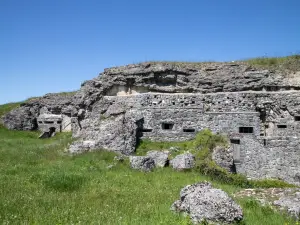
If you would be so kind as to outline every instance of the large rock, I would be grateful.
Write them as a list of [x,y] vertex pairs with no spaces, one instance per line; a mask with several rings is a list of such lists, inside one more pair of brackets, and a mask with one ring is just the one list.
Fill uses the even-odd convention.
[[175,158],[170,161],[170,165],[173,166],[171,167],[177,170],[181,170],[190,169],[194,167],[195,162],[195,158],[193,154],[189,153],[184,153],[186,154],[181,154],[176,156]]
[[289,214],[293,217],[299,220],[300,220],[300,191],[299,191],[287,196],[283,196],[278,200],[274,201],[274,205],[279,207],[282,209],[286,209]]
[[132,169],[135,169],[140,170],[145,172],[149,172],[155,168],[155,164],[154,160],[150,157],[146,156],[130,156],[129,158],[130,164]]
[[[97,149],[104,149],[110,151],[127,155],[134,153],[136,145],[137,139],[137,132],[138,126],[135,119],[129,114],[119,114],[121,115],[111,116],[99,120],[99,116],[97,119],[91,119],[82,123],[82,128],[85,128],[80,131],[80,135],[83,140],[79,140],[75,143],[70,146],[70,152],[74,152],[79,153],[85,151],[89,151]],[[94,142],[94,145],[88,149],[84,147],[80,147],[85,140],[89,140]]]
[[165,167],[167,164],[168,163],[169,151],[149,151],[148,153],[147,151],[147,156],[151,157],[154,160],[156,168],[157,167]]
[[4,125],[9,129],[14,130],[34,130],[38,128],[37,121],[36,117],[38,116],[37,110],[38,109],[24,106],[23,107],[19,107],[15,109],[3,116],[2,120]]
[[213,150],[212,157],[212,161],[213,159],[216,163],[216,164],[230,172],[234,172],[234,168],[233,153],[233,149],[232,147],[228,148],[226,148],[222,146],[216,146]]
[[191,220],[195,223],[200,223],[206,220],[206,221],[214,223],[231,223],[242,220],[243,214],[241,207],[233,201],[233,199],[229,197],[227,193],[219,189],[214,189],[209,182],[202,182],[191,185],[189,185],[183,188],[180,193],[180,200],[175,201],[170,209],[177,212],[181,212],[186,213],[190,216]]

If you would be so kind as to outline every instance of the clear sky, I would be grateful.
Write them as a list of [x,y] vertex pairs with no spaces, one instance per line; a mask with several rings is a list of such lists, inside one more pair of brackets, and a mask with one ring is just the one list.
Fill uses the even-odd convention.
[[135,0],[0,0],[0,104],[8,102],[24,100],[29,97],[42,95],[51,92],[71,91],[79,89],[82,82],[97,76],[103,69],[108,67],[153,60],[194,61],[228,61],[259,56],[279,56],[300,53],[300,0],[294,0],[153,0],[149,1]]

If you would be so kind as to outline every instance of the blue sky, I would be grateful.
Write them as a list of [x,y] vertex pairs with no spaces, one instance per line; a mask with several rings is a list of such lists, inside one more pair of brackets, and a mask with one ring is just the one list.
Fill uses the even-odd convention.
[[8,102],[24,100],[29,97],[42,95],[51,92],[71,91],[79,89],[82,82],[97,76],[104,68],[133,63],[152,60],[197,61],[228,61],[259,56],[279,56],[300,53],[300,0],[253,0],[249,1],[235,0],[153,0],[149,1],[131,0],[0,0],[0,104]]

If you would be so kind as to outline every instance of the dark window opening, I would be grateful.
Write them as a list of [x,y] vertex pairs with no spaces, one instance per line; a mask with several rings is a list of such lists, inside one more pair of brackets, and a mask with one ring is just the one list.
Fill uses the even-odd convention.
[[278,128],[282,129],[287,128],[287,125],[277,125]]
[[183,132],[195,132],[195,129],[193,128],[185,128],[184,127]]
[[174,125],[173,123],[162,123],[162,129],[165,130],[172,130]]
[[300,116],[296,116],[294,117],[295,121],[300,121]]
[[149,129],[146,128],[142,129],[142,132],[152,132],[153,129]]
[[238,139],[230,139],[230,142],[233,144],[240,144],[240,140]]
[[239,133],[253,133],[253,127],[239,127]]
[[45,124],[53,124],[55,122],[53,121],[44,121]]
[[265,124],[265,128],[269,128],[269,125],[267,124]]
[[44,123],[42,121],[38,121],[39,125],[40,124]]
[[56,131],[56,128],[52,127],[48,130],[52,133]]
[[267,144],[267,142],[265,138],[264,140],[264,146],[268,145]]
[[57,121],[57,124],[61,124],[63,122],[61,121]]
[[172,102],[173,105],[175,105],[175,102]]
[[195,101],[192,101],[191,104],[195,104]]

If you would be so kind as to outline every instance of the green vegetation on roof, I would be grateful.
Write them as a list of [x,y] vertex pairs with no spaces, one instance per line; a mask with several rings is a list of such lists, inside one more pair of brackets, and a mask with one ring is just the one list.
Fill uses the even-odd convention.
[[155,64],[156,63],[172,65],[175,67],[178,67],[194,69],[203,69],[201,68],[217,65],[236,64],[240,64],[252,66],[252,67],[260,69],[264,69],[277,70],[283,72],[293,72],[300,71],[300,55],[289,55],[291,56],[281,57],[262,57],[252,58],[244,60],[239,60],[228,62],[205,61],[201,62],[185,61],[187,62],[173,61],[150,61],[145,63],[151,63]]
[[261,57],[249,59],[244,62],[246,62],[251,65],[255,67],[257,67],[275,70],[283,70],[296,71],[300,71],[300,55],[290,55],[292,56],[280,57]]

